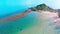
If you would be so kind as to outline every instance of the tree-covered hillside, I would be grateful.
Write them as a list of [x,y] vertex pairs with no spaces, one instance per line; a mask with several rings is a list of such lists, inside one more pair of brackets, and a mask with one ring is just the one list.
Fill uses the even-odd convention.
[[40,10],[49,11],[53,11],[53,9],[49,7],[44,4],[39,4],[41,5],[38,5],[34,7],[30,8],[34,11]]

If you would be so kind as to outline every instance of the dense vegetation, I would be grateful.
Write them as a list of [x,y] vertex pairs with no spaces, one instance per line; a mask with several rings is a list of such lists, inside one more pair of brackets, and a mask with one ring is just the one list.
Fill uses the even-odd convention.
[[53,9],[49,7],[44,4],[39,4],[41,5],[38,5],[34,7],[30,8],[34,11],[41,10],[47,11],[45,10],[49,11],[53,11]]

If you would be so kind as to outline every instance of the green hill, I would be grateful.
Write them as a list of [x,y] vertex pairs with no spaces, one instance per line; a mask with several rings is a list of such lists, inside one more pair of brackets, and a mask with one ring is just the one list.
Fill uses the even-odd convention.
[[53,11],[53,9],[49,7],[45,4],[41,4],[36,6],[31,8],[33,11],[41,10],[48,11]]

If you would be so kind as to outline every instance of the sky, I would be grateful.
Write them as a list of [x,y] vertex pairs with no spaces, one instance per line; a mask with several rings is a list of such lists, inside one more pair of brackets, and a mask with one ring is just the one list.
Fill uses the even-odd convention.
[[60,9],[60,0],[43,0],[44,2],[43,3],[47,4],[49,6],[54,9]]
[[56,9],[60,9],[60,0],[0,0],[0,6],[4,5],[2,6],[8,5],[6,6],[10,5],[8,6],[15,5],[19,5],[20,2],[20,5],[26,5],[30,7],[33,6],[43,3],[44,3],[52,8]]
[[40,4],[44,3],[48,6],[54,9],[60,9],[60,0],[0,0],[0,15],[3,15],[16,12],[17,10],[21,10],[19,11],[22,12],[22,10],[26,10],[28,8],[36,6]]
[[44,3],[48,6],[54,9],[60,9],[60,0],[33,0],[32,1],[30,0],[31,1],[27,0],[27,2],[31,4],[32,2],[33,1],[34,1],[35,4],[32,5],[36,5]]

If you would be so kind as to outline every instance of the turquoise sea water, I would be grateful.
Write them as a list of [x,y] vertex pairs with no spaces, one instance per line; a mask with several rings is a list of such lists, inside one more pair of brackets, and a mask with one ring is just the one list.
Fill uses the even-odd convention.
[[[39,2],[41,1],[31,0],[0,0],[0,19],[4,18],[11,15],[17,13],[21,13],[25,11],[23,10],[29,9],[27,8],[33,7],[41,3]],[[28,27],[33,25],[37,23],[38,21],[38,15],[37,17],[38,13],[36,12],[32,12],[28,14],[24,17],[23,18],[12,21],[8,22],[5,23],[5,22],[2,24],[0,24],[0,34],[15,34],[19,31],[21,31],[26,28],[28,28]]]
[[2,16],[13,13],[17,12],[21,12],[19,13],[24,12],[24,10],[29,9],[27,8],[33,7],[39,4],[40,4],[41,1],[33,0],[0,0],[0,9],[1,13],[0,11],[0,16]]
[[42,21],[39,21],[38,14],[38,12],[32,12],[28,14],[24,17],[13,21],[12,21],[4,23],[1,25],[0,26],[0,34],[15,34],[20,31],[22,31],[26,28],[30,27],[37,24],[38,23]]

